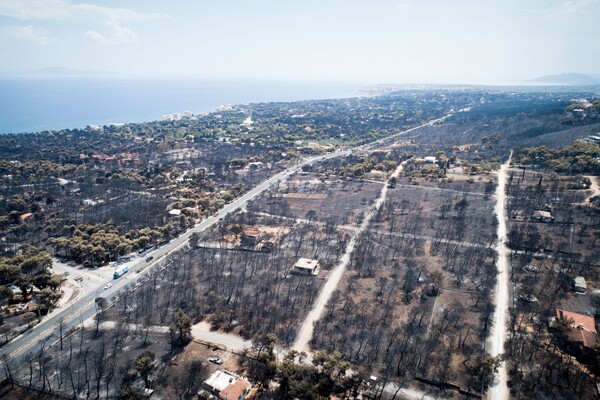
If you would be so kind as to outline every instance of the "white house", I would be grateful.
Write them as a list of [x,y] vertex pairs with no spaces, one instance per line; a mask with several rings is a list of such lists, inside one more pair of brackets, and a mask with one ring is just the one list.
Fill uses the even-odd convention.
[[217,370],[206,380],[204,381],[201,389],[197,394],[199,399],[204,400],[243,400],[248,394],[251,388],[250,382],[234,373],[224,370]]
[[300,258],[296,263],[293,268],[294,272],[304,275],[311,275],[315,276],[318,275],[320,266],[318,260],[309,259],[305,258]]

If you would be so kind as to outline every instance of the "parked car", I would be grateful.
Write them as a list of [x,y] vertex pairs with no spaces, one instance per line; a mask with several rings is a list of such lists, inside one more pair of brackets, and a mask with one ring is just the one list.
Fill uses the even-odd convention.
[[220,358],[216,357],[209,357],[207,360],[212,363],[219,365],[221,365],[223,362]]

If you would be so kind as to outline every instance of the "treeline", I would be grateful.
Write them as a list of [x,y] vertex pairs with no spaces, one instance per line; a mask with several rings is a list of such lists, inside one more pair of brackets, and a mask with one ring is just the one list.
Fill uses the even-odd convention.
[[572,145],[556,149],[548,148],[547,146],[533,147],[529,147],[521,150],[516,154],[515,163],[526,165],[532,165],[560,173],[577,174],[591,174],[596,175],[600,174],[600,147],[598,144],[588,143],[582,140],[576,140]]
[[47,252],[26,244],[21,251],[21,253],[13,257],[4,257],[0,258],[0,304],[5,304],[12,299],[13,293],[8,286],[13,285],[19,288],[21,291],[22,298],[26,298],[31,292],[34,285],[42,290],[41,296],[42,300],[40,306],[44,309],[48,309],[55,299],[53,295],[54,291],[60,286],[61,280],[59,276],[50,274],[48,270],[52,265],[52,260]]
[[56,254],[78,263],[90,266],[99,266],[111,261],[117,260],[119,256],[125,255],[134,251],[143,250],[149,247],[167,241],[176,236],[184,229],[190,226],[194,222],[189,218],[181,217],[178,223],[170,223],[163,226],[134,230],[121,234],[112,221],[102,224],[67,225],[62,228],[67,237],[52,237],[47,240],[47,244],[53,247]]

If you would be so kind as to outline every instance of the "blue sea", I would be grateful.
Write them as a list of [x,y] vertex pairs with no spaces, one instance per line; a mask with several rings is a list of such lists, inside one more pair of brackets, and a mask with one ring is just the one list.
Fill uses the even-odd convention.
[[358,96],[360,86],[354,85],[296,82],[199,80],[191,79],[129,79],[121,77],[64,77],[29,76],[25,77],[0,77],[0,134],[81,128],[91,125],[153,121],[160,119],[163,115],[186,111],[197,113],[210,111],[223,104],[243,104],[261,102],[342,98]]

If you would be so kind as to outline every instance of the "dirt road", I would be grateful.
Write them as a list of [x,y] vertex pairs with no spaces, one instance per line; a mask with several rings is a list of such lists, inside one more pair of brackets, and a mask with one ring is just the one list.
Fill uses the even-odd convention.
[[[295,350],[299,352],[309,352],[309,348],[308,344],[312,337],[314,325],[320,318],[326,304],[337,287],[350,260],[360,235],[369,225],[371,219],[376,213],[383,203],[386,197],[388,189],[387,184],[383,182],[383,187],[375,204],[366,214],[361,224],[358,229],[354,231],[338,264],[330,274],[310,312],[308,314],[298,331],[298,334],[292,347]],[[391,177],[397,177],[402,170],[405,163],[401,163],[396,169]]]
[[584,202],[584,204],[586,204],[590,203],[591,198],[595,197],[600,195],[600,187],[598,183],[598,178],[594,176],[584,176],[591,180],[591,185],[589,189],[593,192],[592,193],[589,197],[588,196]]
[[[511,151],[508,161],[503,165],[498,173],[498,185],[496,191],[496,197],[497,201],[495,209],[498,220],[498,226],[497,230],[498,242],[497,251],[498,255],[497,264],[498,271],[495,298],[495,302],[496,308],[493,320],[493,325],[487,348],[489,353],[493,356],[504,355],[504,345],[507,334],[507,323],[509,299],[508,281],[509,275],[509,252],[506,245],[507,237],[507,228],[505,211],[506,207],[506,195],[505,191],[508,169],[512,156]],[[496,377],[496,381],[489,391],[489,399],[498,400],[504,400],[509,398],[509,391],[507,385],[507,374],[506,363],[502,362]]]

